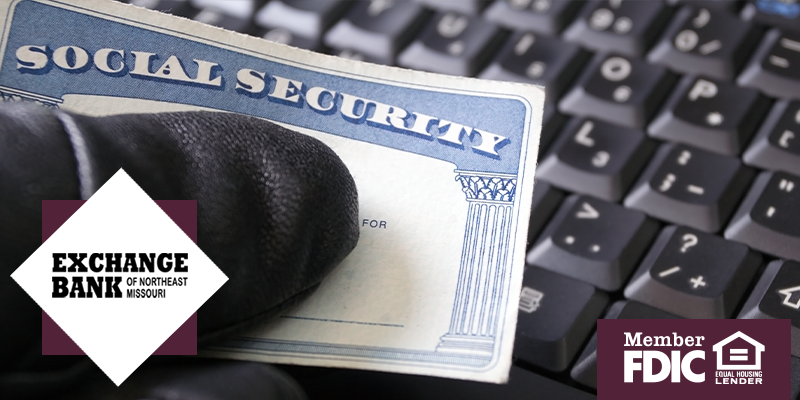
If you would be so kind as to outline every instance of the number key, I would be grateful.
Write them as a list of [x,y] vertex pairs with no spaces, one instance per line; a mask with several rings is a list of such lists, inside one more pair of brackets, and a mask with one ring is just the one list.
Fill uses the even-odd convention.
[[560,96],[565,87],[574,77],[588,58],[588,54],[575,44],[565,43],[559,39],[535,35],[530,32],[519,32],[513,35],[496,57],[493,63],[480,74],[479,78],[486,79],[512,81],[537,84],[545,87],[546,93],[546,101],[555,102]]
[[408,2],[394,2],[390,0],[373,0],[369,2],[362,2],[354,4],[347,14],[326,33],[324,39],[326,44],[335,49],[350,49],[382,61],[387,64],[392,64],[398,52],[409,42],[416,30],[424,21],[426,12],[419,4]]
[[484,65],[494,48],[502,38],[502,34],[497,27],[482,19],[453,12],[438,12],[427,25],[422,32],[398,57],[398,64],[410,68],[455,75],[466,76],[474,76],[479,69]]
[[691,74],[703,75],[722,80],[730,80],[736,75],[760,37],[759,31],[751,24],[721,10],[701,7],[695,8],[687,6],[680,9],[659,42],[647,56],[649,61],[665,65],[675,70]]
[[282,44],[314,51],[322,51],[323,47],[322,41],[318,38],[311,38],[311,39],[296,35],[289,30],[284,28],[276,27],[278,28],[258,28],[255,35],[261,37],[266,40]]
[[484,13],[485,18],[508,29],[530,31],[545,35],[554,36],[558,35],[564,27],[581,7],[581,3],[569,0],[503,0],[494,2]]
[[641,57],[651,44],[668,20],[670,12],[661,1],[632,1],[612,0],[596,1],[589,6],[584,8],[580,15],[564,33],[565,39],[582,45],[595,50],[614,52],[633,57]]
[[[298,36],[305,39],[304,44],[319,43],[322,39],[322,35],[345,10],[349,6],[348,2],[337,0],[318,0],[314,1],[294,0],[278,0],[271,1],[261,8],[255,16],[256,24],[270,31],[281,28],[272,34],[275,40],[283,32],[289,32],[291,36]],[[281,40],[285,40],[288,36],[284,34]]]
[[742,10],[741,16],[745,20],[754,22],[770,26],[775,26],[784,29],[794,30],[800,32],[800,3],[795,0],[758,0],[756,1],[749,1]]
[[191,0],[191,4],[200,11],[191,18],[197,21],[235,31],[242,32],[249,28],[250,18],[255,9],[255,2],[251,0],[223,1],[219,0]]
[[131,0],[130,4],[136,6],[180,16],[185,17],[190,17],[197,13],[197,9],[191,5],[188,0]]
[[415,1],[424,5],[440,11],[452,11],[470,15],[478,15],[490,2],[486,0],[415,0]]

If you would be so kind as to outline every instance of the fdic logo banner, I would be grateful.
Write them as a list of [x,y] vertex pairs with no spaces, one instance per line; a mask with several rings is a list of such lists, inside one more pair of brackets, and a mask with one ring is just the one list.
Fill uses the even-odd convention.
[[[67,220],[12,274],[12,278],[36,301],[48,318],[43,316],[43,331],[50,318],[118,386],[169,338],[226,282],[227,278],[182,230],[123,170],[119,170]],[[43,353],[48,344],[43,334]]]
[[718,396],[731,399],[760,398],[790,398],[790,339],[791,329],[789,320],[637,320],[610,319],[598,321],[597,336],[598,344],[597,353],[598,399],[649,399],[706,398],[701,396]]

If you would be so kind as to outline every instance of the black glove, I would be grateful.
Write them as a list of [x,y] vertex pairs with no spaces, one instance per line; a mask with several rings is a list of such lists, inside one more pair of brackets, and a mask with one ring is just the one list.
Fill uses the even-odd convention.
[[198,343],[205,344],[276,315],[311,294],[325,275],[354,248],[358,237],[356,188],[353,179],[340,159],[320,141],[259,119],[224,113],[202,112],[127,115],[93,118],[21,103],[0,106],[0,322],[0,392],[41,390],[76,381],[85,368],[81,357],[42,357],[40,343],[40,309],[9,276],[41,243],[41,200],[88,198],[121,167],[155,200],[186,199],[198,201],[198,245],[230,280],[198,310]]

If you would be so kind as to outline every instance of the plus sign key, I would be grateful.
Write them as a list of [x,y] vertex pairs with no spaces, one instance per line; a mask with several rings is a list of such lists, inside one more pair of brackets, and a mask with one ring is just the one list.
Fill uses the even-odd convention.
[[630,298],[686,318],[729,318],[739,302],[761,262],[761,256],[744,245],[686,227],[669,226],[664,228],[625,290],[625,297]]
[[708,232],[715,232],[722,228],[755,174],[737,158],[724,156],[679,145],[663,144],[624,201],[626,206],[644,211],[650,215],[673,223],[685,225]]
[[725,155],[736,155],[740,153],[767,112],[769,105],[769,100],[754,90],[738,87],[732,84],[694,77],[686,76],[681,81],[663,107],[661,111],[648,128],[648,132],[652,137],[675,142],[683,143]]
[[791,351],[793,356],[800,357],[800,263],[793,261],[776,260],[770,263],[765,270],[742,309],[738,317],[740,319],[789,319],[791,323]]
[[776,256],[800,261],[800,215],[797,211],[800,204],[800,177],[780,172],[763,172],[757,178],[732,220],[725,232],[726,238],[744,243],[753,248]]
[[589,197],[573,195],[567,198],[552,219],[526,257],[527,263],[557,272],[592,284],[604,290],[613,291],[619,289],[630,274],[658,229],[657,223],[638,211],[630,210],[618,205]]

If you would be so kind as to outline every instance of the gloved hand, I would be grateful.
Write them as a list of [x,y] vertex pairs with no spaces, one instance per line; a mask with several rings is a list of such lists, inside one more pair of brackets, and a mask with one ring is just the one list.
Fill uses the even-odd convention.
[[[198,343],[206,345],[280,313],[310,295],[326,274],[354,248],[358,238],[356,186],[342,161],[321,142],[260,119],[225,113],[201,112],[125,115],[93,118],[22,103],[0,104],[0,399],[40,393],[52,399],[54,389],[60,395],[66,386],[79,383],[82,376],[92,375],[92,363],[84,357],[41,356],[41,312],[33,301],[9,276],[41,243],[41,200],[88,198],[121,167],[153,198],[198,200],[198,245],[230,280],[198,310]],[[136,399],[240,399],[251,386],[253,398],[268,399],[270,394],[290,396],[299,392],[269,367],[259,364],[200,360],[192,358],[180,361],[176,367],[144,365],[118,391],[103,384],[77,385],[84,391],[80,398]]]

